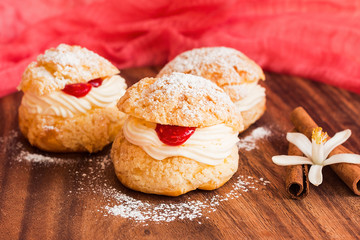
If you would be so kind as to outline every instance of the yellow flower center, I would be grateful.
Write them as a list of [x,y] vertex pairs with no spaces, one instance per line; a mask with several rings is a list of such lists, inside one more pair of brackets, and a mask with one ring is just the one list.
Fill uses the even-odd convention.
[[328,136],[326,132],[323,132],[321,127],[317,127],[313,129],[312,134],[312,140],[316,142],[316,144],[318,144],[325,143],[327,140]]

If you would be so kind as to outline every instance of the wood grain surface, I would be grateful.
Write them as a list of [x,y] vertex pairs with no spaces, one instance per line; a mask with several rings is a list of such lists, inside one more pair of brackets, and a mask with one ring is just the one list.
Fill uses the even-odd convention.
[[[310,194],[303,200],[291,200],[285,191],[284,182],[285,168],[272,164],[271,156],[287,153],[288,144],[285,139],[285,133],[293,128],[288,117],[292,109],[302,105],[309,113],[331,136],[336,132],[348,128],[352,130],[352,137],[343,145],[356,153],[360,153],[360,96],[333,87],[296,77],[267,73],[265,84],[267,96],[267,110],[263,117],[246,131],[240,135],[240,139],[251,139],[252,134],[259,128],[267,130],[269,134],[257,140],[251,150],[239,149],[240,159],[239,170],[231,180],[220,189],[213,191],[197,191],[175,198],[143,194],[126,189],[117,181],[112,166],[107,157],[110,146],[98,154],[49,154],[38,150],[30,146],[18,131],[17,111],[21,98],[21,92],[0,99],[0,198],[0,239],[203,239],[360,239],[360,206],[359,197],[355,196],[341,180],[327,167],[323,169],[324,181],[319,187],[310,186]],[[129,217],[111,214],[109,208],[120,205],[118,196],[126,196],[139,203],[144,202],[152,206],[162,206],[161,203],[176,206],[196,201],[205,203],[215,197],[222,200],[212,207],[202,207],[193,219],[176,217],[168,222],[160,219],[155,220],[151,213],[146,213],[149,219],[142,221]],[[154,76],[160,68],[148,68],[124,69],[121,74],[130,85],[146,76]],[[241,189],[234,187],[240,176],[254,182],[254,188],[248,187]],[[260,179],[270,183],[259,184]],[[37,163],[39,154],[43,160]]]

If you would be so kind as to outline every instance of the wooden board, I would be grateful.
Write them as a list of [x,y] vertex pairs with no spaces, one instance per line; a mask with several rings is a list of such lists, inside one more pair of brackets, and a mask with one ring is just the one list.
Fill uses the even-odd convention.
[[[267,90],[267,111],[260,120],[240,136],[242,140],[239,169],[233,178],[220,189],[213,191],[197,191],[175,198],[148,195],[128,190],[117,181],[108,157],[109,147],[97,154],[48,154],[31,147],[19,133],[17,118],[17,109],[20,103],[21,92],[0,99],[0,146],[0,239],[204,239],[266,239],[279,238],[352,239],[360,237],[360,207],[359,200],[333,172],[328,166],[324,170],[324,183],[318,187],[311,186],[309,196],[302,201],[290,199],[284,190],[284,180],[285,168],[274,165],[270,160],[273,155],[286,154],[288,145],[284,134],[292,128],[289,118],[290,111],[297,106],[303,106],[324,129],[331,135],[338,131],[349,128],[353,131],[352,137],[344,145],[356,153],[360,153],[360,96],[329,86],[295,77],[268,73],[264,85]],[[131,84],[146,76],[154,76],[160,68],[136,68],[122,71],[122,75]]]

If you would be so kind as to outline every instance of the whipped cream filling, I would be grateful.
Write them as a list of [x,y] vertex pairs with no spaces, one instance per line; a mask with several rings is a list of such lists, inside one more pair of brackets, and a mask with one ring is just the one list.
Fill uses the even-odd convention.
[[259,103],[260,103],[265,96],[265,89],[255,82],[255,83],[246,84],[242,84],[240,87],[239,91],[242,96],[244,96],[242,99],[234,103],[239,111],[242,112],[247,111],[251,109]]
[[47,95],[39,96],[28,92],[24,94],[21,104],[27,108],[28,113],[47,115],[51,115],[63,117],[63,118],[76,116],[76,114],[85,113],[89,110],[95,107],[103,108],[113,106],[115,106],[117,102],[125,92],[126,85],[121,77],[117,75],[112,76],[104,79],[101,86],[97,87],[92,87],[91,91],[86,96],[79,98],[67,94],[60,90]]
[[155,130],[156,124],[130,116],[124,124],[123,128],[124,136],[129,142],[142,148],[148,155],[157,160],[162,160],[168,157],[181,156],[189,158],[204,164],[213,165],[221,164],[225,158],[229,156],[233,148],[239,140],[238,137],[238,132],[235,132],[232,128],[227,126],[224,124],[220,124],[203,128],[196,128],[195,133],[183,144],[179,146],[170,146],[163,143],[159,138]]

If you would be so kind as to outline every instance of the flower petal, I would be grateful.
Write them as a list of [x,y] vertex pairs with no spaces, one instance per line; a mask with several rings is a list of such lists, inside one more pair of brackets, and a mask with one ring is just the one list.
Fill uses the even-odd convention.
[[313,185],[318,186],[322,183],[323,180],[322,171],[323,166],[319,165],[312,165],[310,168],[308,176],[309,180]]
[[311,158],[311,152],[312,146],[310,141],[304,134],[298,133],[289,132],[286,137],[288,141],[292,143],[296,146],[303,152],[306,157]]
[[323,165],[323,161],[325,160],[324,154],[324,150],[325,148],[323,143],[319,143],[318,145],[314,139],[312,142],[312,150],[311,159],[313,163],[319,165]]
[[296,156],[281,155],[279,156],[274,156],[272,157],[272,161],[276,164],[282,166],[298,165],[307,164],[312,164],[312,161],[306,157]]
[[344,153],[346,154],[338,154],[334,155],[331,157],[325,160],[323,164],[324,166],[332,164],[341,163],[345,163],[360,164],[360,155],[354,154],[348,154]]
[[324,146],[325,146],[324,158],[326,158],[334,148],[340,145],[346,141],[351,135],[351,130],[347,129],[347,130],[342,131],[335,134],[331,139],[326,142]]

